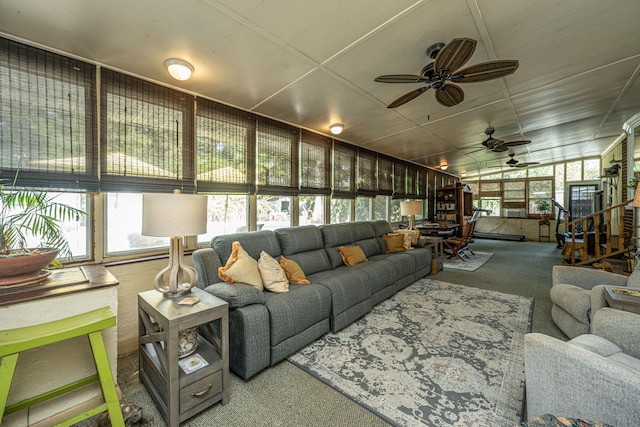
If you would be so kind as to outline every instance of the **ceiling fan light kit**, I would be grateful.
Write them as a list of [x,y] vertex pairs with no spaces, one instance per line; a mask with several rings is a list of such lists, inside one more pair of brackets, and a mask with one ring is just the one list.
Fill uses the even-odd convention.
[[425,83],[426,86],[413,90],[398,98],[389,104],[387,108],[396,108],[414,99],[432,87],[435,91],[435,98],[442,106],[451,107],[461,103],[464,99],[464,92],[459,86],[453,83],[470,83],[486,81],[506,76],[515,72],[519,65],[518,60],[499,60],[484,62],[461,69],[470,59],[475,50],[477,41],[469,38],[456,38],[446,44],[438,43],[431,46],[426,51],[428,57],[435,61],[424,67],[419,75],[406,74],[382,75],[373,79],[377,82],[388,83]]

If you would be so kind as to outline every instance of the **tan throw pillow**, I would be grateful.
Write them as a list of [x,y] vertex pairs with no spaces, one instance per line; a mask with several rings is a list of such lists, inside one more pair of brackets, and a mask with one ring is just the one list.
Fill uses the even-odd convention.
[[300,266],[294,261],[281,256],[280,259],[280,264],[284,271],[288,279],[290,284],[310,284]]
[[289,291],[289,282],[285,272],[278,262],[265,251],[261,251],[260,257],[258,261],[258,267],[263,284],[266,289],[270,291],[280,293]]
[[359,263],[368,261],[361,247],[357,246],[342,246],[337,249],[340,253],[343,261],[346,266],[350,267],[355,265]]
[[412,246],[416,246],[417,244],[420,233],[418,230],[399,229],[394,231],[394,234],[403,234],[405,239],[404,245],[407,250],[411,248]]
[[262,279],[258,267],[258,262],[254,259],[244,250],[239,242],[236,241],[232,243],[232,252],[225,266],[218,269],[219,277],[227,283],[244,283],[256,287],[260,292],[264,290]]
[[401,252],[406,251],[404,244],[404,235],[399,233],[394,233],[388,234],[382,236],[386,246],[386,253]]

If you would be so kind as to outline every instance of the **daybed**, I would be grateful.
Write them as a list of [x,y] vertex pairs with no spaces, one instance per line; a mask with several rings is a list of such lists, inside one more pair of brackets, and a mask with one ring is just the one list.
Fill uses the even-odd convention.
[[[192,256],[198,274],[199,287],[229,303],[230,357],[230,369],[245,380],[285,358],[329,331],[338,331],[371,311],[372,307],[415,281],[431,272],[432,247],[413,248],[407,251],[388,253],[383,236],[393,232],[387,221],[365,221],[331,225],[290,227],[271,231],[260,231],[217,236],[212,241],[212,248],[196,250]],[[259,259],[263,250],[276,260],[282,256],[297,262],[311,285],[291,284],[288,292],[276,293],[240,283],[223,283],[218,274],[218,269],[226,263],[232,252],[232,245],[236,240],[253,259]],[[345,266],[338,247],[359,245],[368,260],[349,267]]]

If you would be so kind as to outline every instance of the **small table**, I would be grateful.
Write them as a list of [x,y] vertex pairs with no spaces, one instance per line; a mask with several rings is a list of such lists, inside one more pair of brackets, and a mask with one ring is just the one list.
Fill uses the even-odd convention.
[[[190,296],[196,297],[201,300],[193,305],[182,305],[178,303],[185,297],[166,298],[156,290],[145,291],[138,294],[139,315],[139,358],[140,380],[147,388],[169,427],[178,427],[180,423],[221,400],[223,405],[229,402],[229,353],[228,330],[228,303],[198,288],[192,288]],[[205,366],[188,374],[179,366],[179,352],[178,339],[180,331],[199,326],[197,353],[209,363]],[[211,322],[216,322],[216,328],[212,327]]]
[[605,299],[608,305],[612,308],[635,313],[640,315],[640,290],[634,289],[628,289],[623,287],[605,286]]

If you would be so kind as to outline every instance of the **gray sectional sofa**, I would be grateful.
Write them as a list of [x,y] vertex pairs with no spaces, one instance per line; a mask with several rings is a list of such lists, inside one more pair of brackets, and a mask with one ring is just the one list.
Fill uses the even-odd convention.
[[[329,331],[338,331],[371,311],[372,307],[415,281],[431,272],[432,247],[414,248],[405,252],[385,253],[386,247],[382,236],[393,231],[388,221],[364,221],[330,225],[290,227],[271,231],[260,231],[217,236],[212,241],[211,248],[199,249],[193,253],[194,264],[198,273],[199,287],[229,303],[230,367],[233,372],[245,379],[280,361]],[[225,264],[231,253],[233,241],[238,241],[249,255],[258,260],[263,250],[276,259],[282,255],[297,262],[312,285],[291,285],[286,293],[262,292],[250,285],[225,283],[218,277],[218,268]],[[348,268],[343,263],[338,247],[359,245],[369,260]]]

